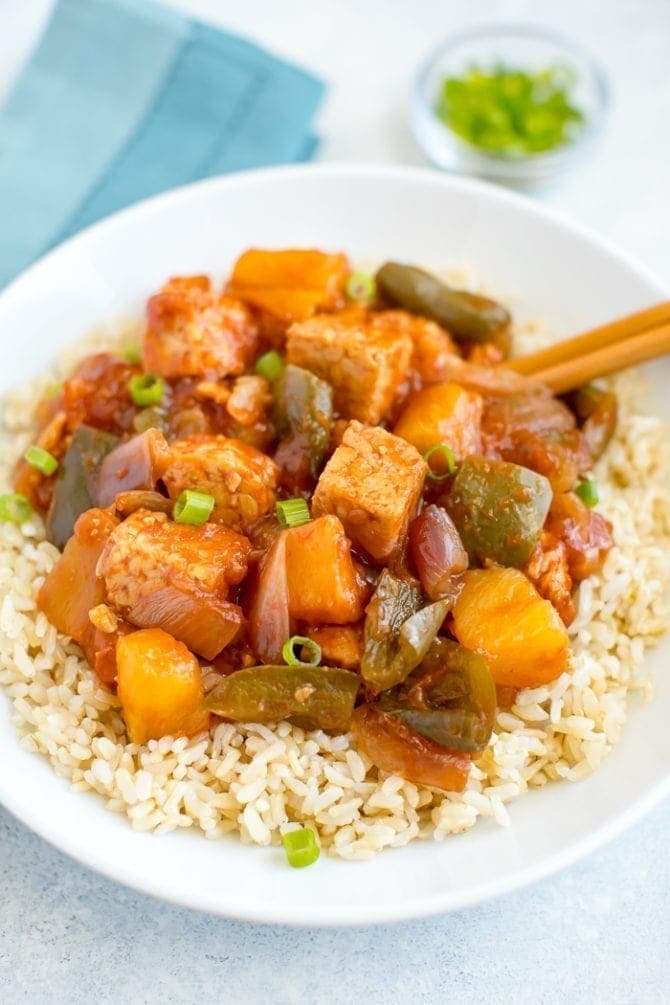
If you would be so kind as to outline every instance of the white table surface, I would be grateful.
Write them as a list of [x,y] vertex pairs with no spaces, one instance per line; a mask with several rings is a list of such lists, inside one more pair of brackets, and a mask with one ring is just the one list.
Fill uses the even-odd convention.
[[[4,1002],[204,1002],[339,1003],[359,997],[368,1002],[667,1002],[670,998],[670,802],[664,803],[628,834],[573,868],[534,887],[461,914],[378,929],[302,932],[231,922],[164,905],[98,877],[49,847],[0,809],[0,999]],[[317,124],[322,140],[318,160],[424,164],[407,128],[407,97],[415,67],[442,35],[467,25],[500,20],[543,23],[579,39],[598,56],[612,78],[614,102],[605,132],[592,158],[541,198],[611,237],[670,282],[670,0],[478,0],[240,0],[171,0],[173,5],[247,35],[319,74],[331,86]],[[0,101],[48,15],[52,0],[0,0]]]

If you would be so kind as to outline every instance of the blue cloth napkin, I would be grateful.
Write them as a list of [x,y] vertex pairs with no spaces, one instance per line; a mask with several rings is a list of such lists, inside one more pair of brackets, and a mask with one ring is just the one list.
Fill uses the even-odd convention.
[[308,160],[316,143],[309,126],[324,92],[322,83],[307,73],[272,56],[251,43],[143,0],[59,0],[47,29],[0,112],[0,287],[53,245],[105,215],[145,197],[200,178],[246,168]]

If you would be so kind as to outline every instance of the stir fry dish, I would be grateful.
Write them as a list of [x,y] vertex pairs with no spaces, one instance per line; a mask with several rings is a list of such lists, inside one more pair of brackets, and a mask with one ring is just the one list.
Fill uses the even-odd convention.
[[512,321],[505,307],[483,296],[452,288],[416,266],[387,261],[374,276],[354,272],[344,255],[311,250],[251,250],[241,255],[222,290],[201,275],[172,278],[148,300],[142,344],[89,356],[39,403],[40,432],[16,468],[14,494],[0,498],[2,519],[20,522],[33,509],[45,518],[48,538],[63,552],[39,591],[38,606],[54,627],[77,642],[103,685],[118,694],[129,740],[137,745],[166,736],[194,736],[220,721],[264,724],[286,720],[305,729],[350,734],[358,750],[383,771],[441,791],[462,792],[471,767],[490,743],[497,710],[513,705],[518,690],[548,684],[569,669],[568,627],[575,617],[575,587],[602,566],[613,544],[611,526],[595,509],[599,495],[591,471],[616,428],[616,396],[591,385],[563,399],[506,366]]

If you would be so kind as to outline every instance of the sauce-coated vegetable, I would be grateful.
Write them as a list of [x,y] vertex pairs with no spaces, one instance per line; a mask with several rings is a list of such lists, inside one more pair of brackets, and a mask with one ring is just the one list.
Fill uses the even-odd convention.
[[319,728],[343,731],[349,727],[356,697],[361,682],[358,675],[340,668],[272,665],[245,668],[224,678],[207,697],[206,706],[222,718],[245,722],[275,722],[288,719],[306,728]]
[[297,491],[310,488],[320,473],[330,442],[333,408],[332,390],[329,384],[305,369],[289,364],[274,382],[273,389],[275,425],[281,441],[275,457],[282,473],[282,483],[292,490]]
[[103,460],[100,467],[96,485],[97,504],[104,507],[111,505],[118,494],[135,490],[153,490],[170,463],[170,452],[164,436],[157,428],[150,428],[115,447]]
[[67,451],[61,462],[54,488],[51,505],[46,520],[48,538],[53,544],[62,549],[71,536],[77,519],[81,514],[97,505],[97,487],[101,466],[105,458],[117,445],[119,439],[110,433],[82,424],[76,428]]
[[414,313],[430,318],[446,328],[449,333],[458,340],[485,342],[494,339],[507,329],[510,323],[510,315],[504,307],[487,297],[461,290],[454,290],[441,280],[419,268],[394,262],[387,262],[376,273],[377,288],[389,300]]
[[367,608],[364,639],[364,649],[361,661],[361,672],[370,689],[379,692],[388,689],[403,681],[422,660],[445,618],[448,607],[445,601],[438,601],[421,609],[421,594],[415,587],[385,570],[380,577],[374,594]]
[[424,591],[431,600],[437,600],[453,595],[457,581],[454,579],[468,567],[468,556],[453,521],[444,508],[431,503],[410,523],[409,534],[411,553]]
[[590,508],[574,493],[564,493],[554,497],[546,527],[561,539],[566,547],[570,573],[577,582],[586,578],[601,568],[614,543],[611,526],[602,515]]
[[598,460],[606,448],[616,429],[618,413],[617,399],[614,393],[600,389],[592,385],[588,385],[576,391],[568,397],[568,402],[582,424],[582,433],[592,457],[593,462]]
[[472,560],[482,563],[491,560],[503,565],[519,567],[527,562],[539,538],[552,498],[551,486],[546,478],[519,465],[472,456],[466,459],[459,469],[451,490],[445,500],[446,507]]
[[436,788],[445,791],[459,792],[464,789],[470,768],[470,758],[465,752],[449,750],[415,731],[394,714],[386,712],[372,705],[361,705],[353,714],[352,733],[359,748],[379,767],[385,771],[399,775],[417,784]]
[[422,735],[447,748],[472,753],[482,751],[488,744],[492,732],[497,702],[495,685],[489,669],[483,657],[456,642],[443,638],[436,638],[419,666],[402,686],[383,696],[380,705],[385,711],[391,711],[410,727]]
[[266,663],[279,663],[282,658],[282,649],[285,642],[292,634],[289,604],[289,594],[286,552],[286,531],[279,534],[261,560],[250,607],[248,628],[250,644],[258,659]]

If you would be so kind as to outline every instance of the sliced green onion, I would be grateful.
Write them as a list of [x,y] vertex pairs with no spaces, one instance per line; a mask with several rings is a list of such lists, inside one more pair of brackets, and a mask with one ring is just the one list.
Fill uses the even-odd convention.
[[376,283],[374,277],[362,272],[355,272],[348,277],[345,286],[345,292],[348,299],[359,302],[370,302],[376,297]]
[[23,495],[16,493],[7,493],[0,495],[0,520],[20,524],[29,519],[33,512],[33,510],[27,498]]
[[[287,665],[298,666],[318,666],[321,660],[322,653],[321,648],[315,641],[310,638],[296,635],[291,637],[284,645],[282,649],[282,655],[284,660]],[[310,654],[310,658],[305,660],[295,654],[296,648],[303,649],[307,649]]]
[[173,514],[175,522],[199,526],[203,525],[209,518],[213,510],[215,503],[214,497],[208,494],[192,490],[184,490],[179,496],[176,501]]
[[123,348],[123,356],[126,362],[133,364],[139,364],[141,361],[141,349],[139,344],[129,344]]
[[285,500],[276,503],[276,516],[281,526],[285,528],[297,527],[310,522],[311,519],[307,502],[301,498],[294,498]]
[[255,365],[256,373],[270,381],[274,381],[280,374],[284,368],[284,361],[279,353],[273,349],[260,356]]
[[146,407],[158,404],[162,401],[164,390],[164,383],[161,378],[151,374],[141,374],[131,378],[128,386],[134,404],[140,407]]
[[319,858],[320,850],[314,831],[308,828],[301,828],[285,833],[282,837],[282,842],[289,864],[296,869],[311,865]]
[[50,385],[47,389],[45,393],[45,398],[52,399],[58,396],[63,390],[63,382],[57,382]]
[[596,480],[584,480],[575,488],[575,492],[586,505],[591,508],[597,505],[599,501],[599,492]]
[[[428,466],[427,478],[434,480],[441,481],[454,474],[457,468],[455,456],[451,448],[445,443],[432,445],[422,456]],[[431,467],[430,458],[437,454],[441,458],[446,465],[447,470],[442,473],[436,471]]]
[[49,476],[55,472],[59,465],[57,458],[45,449],[35,445],[31,445],[24,453],[24,458],[30,465],[38,470],[44,475]]
[[532,70],[513,66],[497,65],[489,68],[473,65],[459,76],[446,77],[441,81],[435,112],[438,118],[463,140],[488,153],[516,157],[551,150],[572,140],[585,120],[585,113],[574,104],[572,96],[576,79],[567,67],[549,66]]

